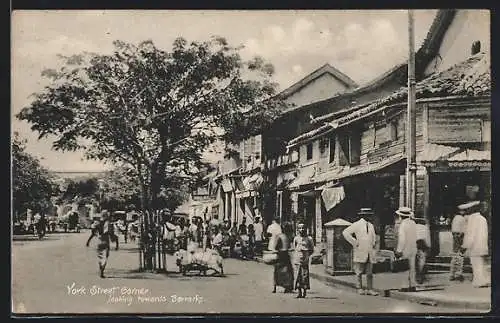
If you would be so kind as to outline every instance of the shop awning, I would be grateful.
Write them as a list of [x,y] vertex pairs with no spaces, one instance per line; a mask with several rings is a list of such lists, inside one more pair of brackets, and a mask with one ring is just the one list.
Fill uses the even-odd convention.
[[246,188],[241,177],[234,177],[236,178],[232,178],[233,186],[234,187],[236,192],[241,191],[245,191],[246,189]]
[[295,172],[291,172],[283,173],[279,172],[277,178],[277,189],[282,189],[286,187],[295,180],[296,176],[296,174]]
[[433,162],[446,159],[452,155],[460,150],[460,148],[451,146],[435,144],[426,144],[422,152],[419,156],[417,154],[417,160],[423,163],[428,162]]
[[306,190],[308,191],[299,192],[298,195],[301,196],[306,196],[311,197],[316,195],[316,190]]
[[292,190],[299,188],[299,187],[304,185],[313,184],[314,182],[314,177],[316,173],[316,165],[314,164],[315,165],[310,165],[303,167],[298,170],[298,174],[294,181],[289,184],[288,188]]
[[351,167],[338,167],[334,169],[324,173],[322,173],[315,177],[315,181],[318,183],[332,181],[354,176],[359,175],[365,174],[381,170],[387,167],[395,164],[400,161],[405,159],[404,154],[399,154],[394,156],[387,158],[379,162]]
[[418,160],[423,164],[427,166],[438,165],[443,165],[455,168],[482,167],[491,165],[491,151],[485,150],[462,149],[458,147],[449,146],[432,144],[429,144],[424,147],[424,150],[421,156]]
[[340,203],[345,197],[345,193],[343,185],[338,187],[326,188],[323,189],[321,194],[326,210],[328,211],[330,210]]
[[221,183],[221,186],[223,190],[223,192],[231,192],[233,189],[232,184],[230,180],[226,178],[227,179],[223,179]]
[[242,180],[242,184],[241,189],[238,188],[236,192],[236,198],[242,198],[252,196],[256,196],[258,191],[259,191],[264,181],[264,180],[261,173],[257,173],[246,177]]

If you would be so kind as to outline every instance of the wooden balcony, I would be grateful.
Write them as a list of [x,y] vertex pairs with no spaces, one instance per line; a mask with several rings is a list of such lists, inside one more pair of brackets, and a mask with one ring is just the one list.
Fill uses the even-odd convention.
[[298,162],[299,160],[299,152],[295,151],[288,154],[284,154],[276,158],[266,160],[264,164],[264,169],[269,171],[277,168],[287,166]]

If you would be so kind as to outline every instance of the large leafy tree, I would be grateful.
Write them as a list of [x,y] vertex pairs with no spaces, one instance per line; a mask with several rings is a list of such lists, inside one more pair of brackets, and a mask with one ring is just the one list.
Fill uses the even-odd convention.
[[140,208],[140,199],[141,197],[140,184],[137,177],[128,169],[124,167],[118,167],[105,173],[103,177],[98,180],[99,181],[98,198],[101,209],[120,210],[118,209],[124,210],[127,206],[132,205]]
[[49,171],[40,165],[40,161],[25,151],[26,140],[23,139],[15,132],[11,143],[12,151],[12,179],[13,211],[23,213],[28,209],[32,209],[36,212],[45,212],[51,205],[51,198],[53,194],[57,192],[57,188]]
[[203,165],[201,155],[217,139],[233,143],[259,132],[273,121],[285,104],[275,96],[276,84],[272,82],[273,66],[258,58],[245,62],[239,55],[239,48],[231,47],[224,38],[214,37],[208,41],[189,43],[182,38],[176,39],[170,52],[159,49],[149,40],[136,45],[118,41],[114,41],[115,51],[109,55],[85,53],[69,57],[61,57],[63,64],[62,68],[43,71],[42,75],[50,80],[50,85],[43,91],[35,95],[34,101],[17,115],[19,119],[28,121],[41,137],[56,135],[53,148],[64,151],[83,149],[87,158],[102,160],[131,168],[137,177],[141,192],[142,207],[147,210],[160,208],[162,193],[170,190],[181,182],[185,184],[194,179]]

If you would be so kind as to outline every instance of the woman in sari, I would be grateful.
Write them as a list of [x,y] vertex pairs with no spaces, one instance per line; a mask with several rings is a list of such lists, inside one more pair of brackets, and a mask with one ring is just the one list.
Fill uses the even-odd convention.
[[283,287],[285,293],[291,293],[293,289],[293,269],[290,256],[290,241],[293,234],[293,229],[291,223],[284,223],[283,233],[277,236],[276,239],[275,250],[277,251],[278,259],[277,263],[274,265],[273,286],[273,293],[276,293],[276,287],[278,286]]
[[308,236],[304,223],[299,223],[298,228],[299,234],[295,237],[293,241],[294,257],[294,264],[293,262],[295,281],[295,287],[298,291],[297,298],[305,298],[306,294],[306,290],[310,289],[309,267],[310,257],[314,250],[314,244],[312,238]]

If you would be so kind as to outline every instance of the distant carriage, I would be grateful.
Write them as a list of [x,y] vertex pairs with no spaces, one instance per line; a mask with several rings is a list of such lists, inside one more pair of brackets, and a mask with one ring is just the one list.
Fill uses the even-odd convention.
[[79,233],[80,231],[80,217],[78,212],[76,211],[70,211],[64,216],[59,220],[59,226],[63,228],[64,232],[75,232]]

